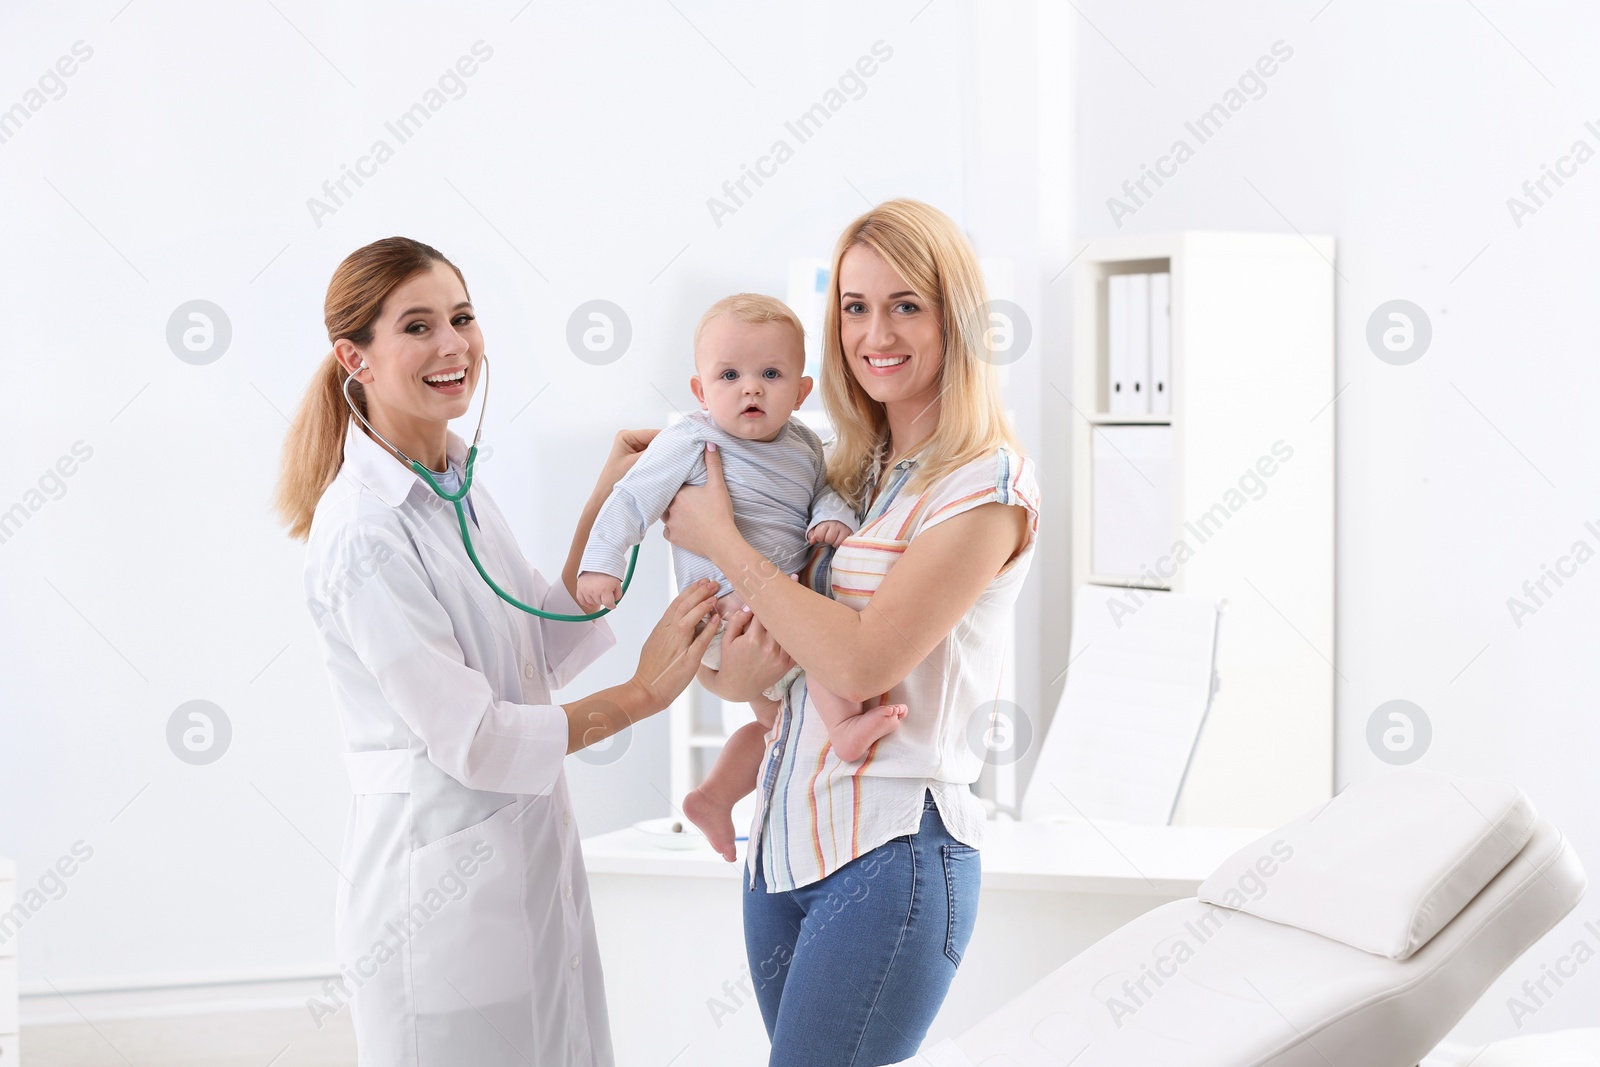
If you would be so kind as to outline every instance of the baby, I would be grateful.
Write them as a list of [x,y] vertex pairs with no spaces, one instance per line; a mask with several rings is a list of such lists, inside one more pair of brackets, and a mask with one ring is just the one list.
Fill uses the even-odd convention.
[[[610,494],[597,516],[580,565],[577,600],[588,611],[617,605],[626,555],[667,508],[679,487],[706,484],[705,441],[714,441],[719,451],[736,523],[746,540],[786,574],[800,571],[816,542],[837,546],[855,531],[855,512],[828,486],[822,442],[804,422],[791,416],[810,393],[814,381],[804,375],[804,327],[785,304],[767,295],[740,294],[719,300],[701,318],[694,335],[695,374],[689,384],[702,408],[661,431]],[[773,713],[769,711],[733,733],[705,781],[684,800],[684,813],[727,860],[735,860],[732,805],[753,790]],[[847,762],[863,759],[874,743],[898,727],[908,708],[902,704],[866,707],[808,683],[809,699],[827,728],[834,753]],[[727,578],[707,559],[673,547],[674,567],[680,589],[707,576],[719,582],[718,632],[702,661],[699,681],[714,692],[725,623],[745,606]],[[801,671],[797,666],[765,693],[777,701]]]

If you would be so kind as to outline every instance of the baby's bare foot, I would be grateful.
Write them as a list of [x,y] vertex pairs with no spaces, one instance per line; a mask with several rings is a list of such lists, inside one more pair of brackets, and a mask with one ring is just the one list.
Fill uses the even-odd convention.
[[908,704],[886,704],[866,709],[830,730],[830,737],[834,751],[845,762],[854,762],[864,758],[876,742],[898,728],[908,712]]
[[701,789],[697,788],[686,795],[683,804],[684,815],[705,835],[712,848],[730,862],[736,860],[735,831],[731,816],[733,806],[720,804]]

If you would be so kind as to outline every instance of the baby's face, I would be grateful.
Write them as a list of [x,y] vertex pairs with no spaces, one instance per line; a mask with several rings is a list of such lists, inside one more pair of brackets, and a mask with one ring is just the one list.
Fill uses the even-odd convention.
[[696,352],[696,375],[690,386],[703,407],[723,431],[746,440],[770,440],[776,437],[811,390],[811,379],[803,376],[805,354],[801,340],[791,327],[781,322],[746,323],[724,315],[705,324]]

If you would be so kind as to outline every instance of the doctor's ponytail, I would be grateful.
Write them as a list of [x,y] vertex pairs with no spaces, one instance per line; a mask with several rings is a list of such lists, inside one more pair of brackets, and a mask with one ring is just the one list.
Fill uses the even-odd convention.
[[[306,540],[317,503],[342,466],[344,440],[351,417],[342,390],[348,374],[330,350],[318,366],[286,438],[275,497],[276,510],[293,538]],[[448,265],[467,288],[459,269],[435,248],[409,238],[392,237],[369,244],[349,255],[334,272],[325,298],[325,322],[330,343],[346,338],[362,349],[373,341],[375,325],[391,292],[410,278],[430,271],[436,262]],[[351,385],[351,398],[366,415],[366,400],[359,382]]]

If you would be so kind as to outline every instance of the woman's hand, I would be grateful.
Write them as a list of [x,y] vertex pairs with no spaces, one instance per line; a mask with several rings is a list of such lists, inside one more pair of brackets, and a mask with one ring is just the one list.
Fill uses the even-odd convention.
[[795,663],[747,607],[727,622],[723,637],[721,665],[717,673],[717,691],[724,699],[736,702],[749,702],[758,699],[764,691],[784,676]]
[[734,521],[732,504],[723,475],[721,457],[714,444],[707,442],[706,450],[707,481],[704,486],[685,486],[677,492],[663,517],[663,534],[669,543],[709,559],[715,559],[715,549],[728,538],[739,536]]
[[612,447],[596,485],[596,496],[607,497],[616,483],[636,462],[650,442],[660,431],[655,428],[619,430],[614,437]]
[[[717,629],[717,583],[704,579],[690,585],[672,601],[642,647],[638,667],[631,683],[645,694],[647,704],[657,710],[666,708],[694,678],[701,661]],[[695,633],[696,624],[710,616],[698,637]]]

